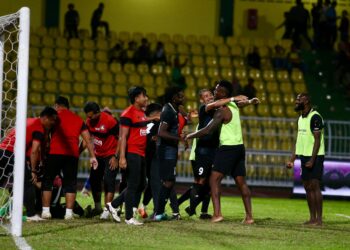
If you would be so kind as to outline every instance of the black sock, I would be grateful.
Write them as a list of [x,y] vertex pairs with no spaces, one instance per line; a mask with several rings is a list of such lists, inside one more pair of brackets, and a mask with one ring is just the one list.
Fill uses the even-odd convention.
[[195,213],[196,208],[201,201],[202,198],[201,193],[203,185],[198,184],[194,184],[194,186],[191,192],[190,197],[190,208],[193,213]]
[[112,201],[111,204],[113,208],[117,208],[122,205],[125,200],[125,194],[127,189],[124,189],[119,195],[119,196]]
[[174,188],[173,188],[170,194],[170,206],[172,210],[172,211],[174,214],[178,214],[179,212],[179,207],[177,198],[176,193]]
[[179,206],[184,202],[190,198],[191,191],[193,187],[192,185],[188,190],[185,190],[187,191],[183,194],[181,196],[178,200],[178,204]]
[[202,204],[201,213],[205,214],[208,213],[208,209],[210,201],[210,186],[208,185],[207,184],[203,190],[205,192],[203,197]]
[[156,212],[157,215],[163,214],[165,210],[165,206],[170,196],[170,195],[172,188],[168,188],[163,185],[162,186],[160,190],[158,202],[158,206]]

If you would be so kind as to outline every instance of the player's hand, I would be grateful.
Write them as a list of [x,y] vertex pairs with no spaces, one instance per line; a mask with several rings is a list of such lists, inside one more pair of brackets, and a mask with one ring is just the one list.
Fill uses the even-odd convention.
[[31,172],[32,179],[31,180],[32,184],[36,185],[37,183],[37,176],[36,172],[31,171],[33,172]]
[[295,162],[289,161],[286,163],[286,167],[289,169],[294,167],[294,163]]
[[126,169],[127,165],[127,162],[125,157],[120,157],[119,162],[119,168],[124,169]]
[[97,157],[91,157],[90,160],[90,165],[95,171],[98,167],[98,162],[96,158]]
[[259,104],[260,102],[260,100],[256,97],[253,98],[249,100],[250,102],[250,104]]
[[186,151],[189,147],[189,140],[184,140],[184,145]]
[[314,164],[314,161],[313,160],[309,160],[309,161],[305,163],[305,167],[308,168],[312,168]]
[[118,166],[118,161],[116,157],[114,156],[112,156],[109,161],[109,166],[111,167],[108,167],[112,170],[115,170]]

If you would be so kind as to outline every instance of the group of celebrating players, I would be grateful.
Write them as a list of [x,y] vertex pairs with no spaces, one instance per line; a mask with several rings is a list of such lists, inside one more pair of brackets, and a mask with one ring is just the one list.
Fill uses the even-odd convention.
[[[57,98],[54,107],[46,107],[41,113],[39,118],[28,118],[27,123],[24,206],[26,207],[27,219],[35,221],[52,218],[52,189],[57,176],[61,176],[66,200],[64,219],[68,220],[73,219],[76,199],[78,162],[80,153],[87,148],[89,152],[91,168],[89,179],[95,207],[94,211],[100,211],[100,219],[108,219],[110,215],[116,222],[120,222],[121,206],[125,202],[125,223],[131,225],[143,225],[142,221],[137,218],[137,212],[143,218],[147,218],[146,206],[153,199],[153,210],[150,220],[159,221],[171,219],[180,220],[179,205],[189,198],[189,205],[185,210],[189,216],[196,214],[196,207],[202,202],[201,219],[209,219],[213,222],[223,221],[220,204],[221,182],[225,176],[232,176],[241,194],[246,214],[243,223],[248,224],[254,223],[251,204],[251,193],[245,181],[245,153],[239,113],[239,108],[260,103],[258,98],[249,99],[244,96],[232,97],[233,90],[230,82],[225,80],[217,80],[214,93],[208,89],[202,89],[199,94],[201,105],[198,114],[199,122],[195,132],[187,134],[182,131],[187,122],[191,122],[192,113],[188,114],[184,111],[183,105],[185,100],[184,91],[177,87],[171,87],[166,90],[164,97],[164,105],[149,102],[146,91],[142,86],[129,88],[128,95],[131,105],[122,112],[119,121],[107,110],[101,110],[96,102],[87,102],[84,108],[86,119],[85,123],[78,115],[69,110],[69,103],[67,98],[61,96]],[[178,199],[174,188],[179,147],[179,143],[184,143],[184,148],[188,149],[189,139],[193,139],[190,158],[193,168],[194,184]],[[0,144],[0,164],[5,172],[1,175],[0,187],[11,181],[15,135],[15,131],[11,130]],[[114,199],[117,173],[119,169],[126,181],[126,188]],[[42,203],[41,216],[37,215],[38,210],[35,205],[36,187],[41,187],[40,199]],[[164,210],[169,199],[173,215],[169,218]],[[213,217],[207,213],[211,194],[213,205]],[[102,209],[101,201],[102,185],[104,193],[104,206]],[[39,178],[39,165],[43,165],[43,176]],[[144,193],[140,207],[142,193]]]

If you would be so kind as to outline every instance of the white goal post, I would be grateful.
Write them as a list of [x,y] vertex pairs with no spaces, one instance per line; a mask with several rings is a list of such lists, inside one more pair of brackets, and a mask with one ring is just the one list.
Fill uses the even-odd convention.
[[[22,232],[23,199],[24,185],[25,146],[26,136],[27,100],[28,92],[29,43],[30,21],[30,11],[28,7],[23,7],[16,13],[0,17],[0,86],[1,90],[0,105],[0,118],[1,142],[5,134],[15,126],[16,136],[14,151],[14,160],[12,193],[11,233],[16,236],[21,236]],[[9,117],[11,112],[15,112],[15,118]],[[0,196],[4,196],[4,190],[1,190]],[[12,177],[11,173],[8,178]]]

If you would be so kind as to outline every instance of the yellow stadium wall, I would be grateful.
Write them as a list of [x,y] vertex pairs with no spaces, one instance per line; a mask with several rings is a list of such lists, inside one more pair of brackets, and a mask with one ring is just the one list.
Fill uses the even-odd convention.
[[43,25],[43,0],[1,0],[0,16],[7,15],[7,14],[17,12],[21,7],[26,6],[30,8],[31,12],[31,26],[34,27],[38,27]]
[[100,2],[105,2],[105,8],[102,19],[109,22],[111,30],[115,31],[144,32],[166,33],[173,34],[177,33],[184,34],[208,35],[212,36],[217,34],[218,4],[219,0],[107,0],[103,1],[99,0],[61,0],[60,7],[60,26],[63,27],[64,19],[64,15],[67,9],[67,4],[73,2],[80,15],[81,23],[79,28],[90,29],[90,21],[92,13],[97,7]]
[[[234,36],[240,36],[254,38],[254,37],[267,38],[281,38],[284,32],[284,28],[277,30],[276,29],[284,20],[283,14],[295,5],[295,0],[235,0],[234,11]],[[247,15],[248,9],[257,9],[258,13],[258,26],[257,30],[249,30],[247,27]],[[350,0],[338,0],[337,15],[340,16],[343,9],[350,10]],[[316,0],[304,0],[304,5],[306,9],[311,10],[312,6],[312,3],[316,2]],[[310,33],[311,36],[311,30]]]

